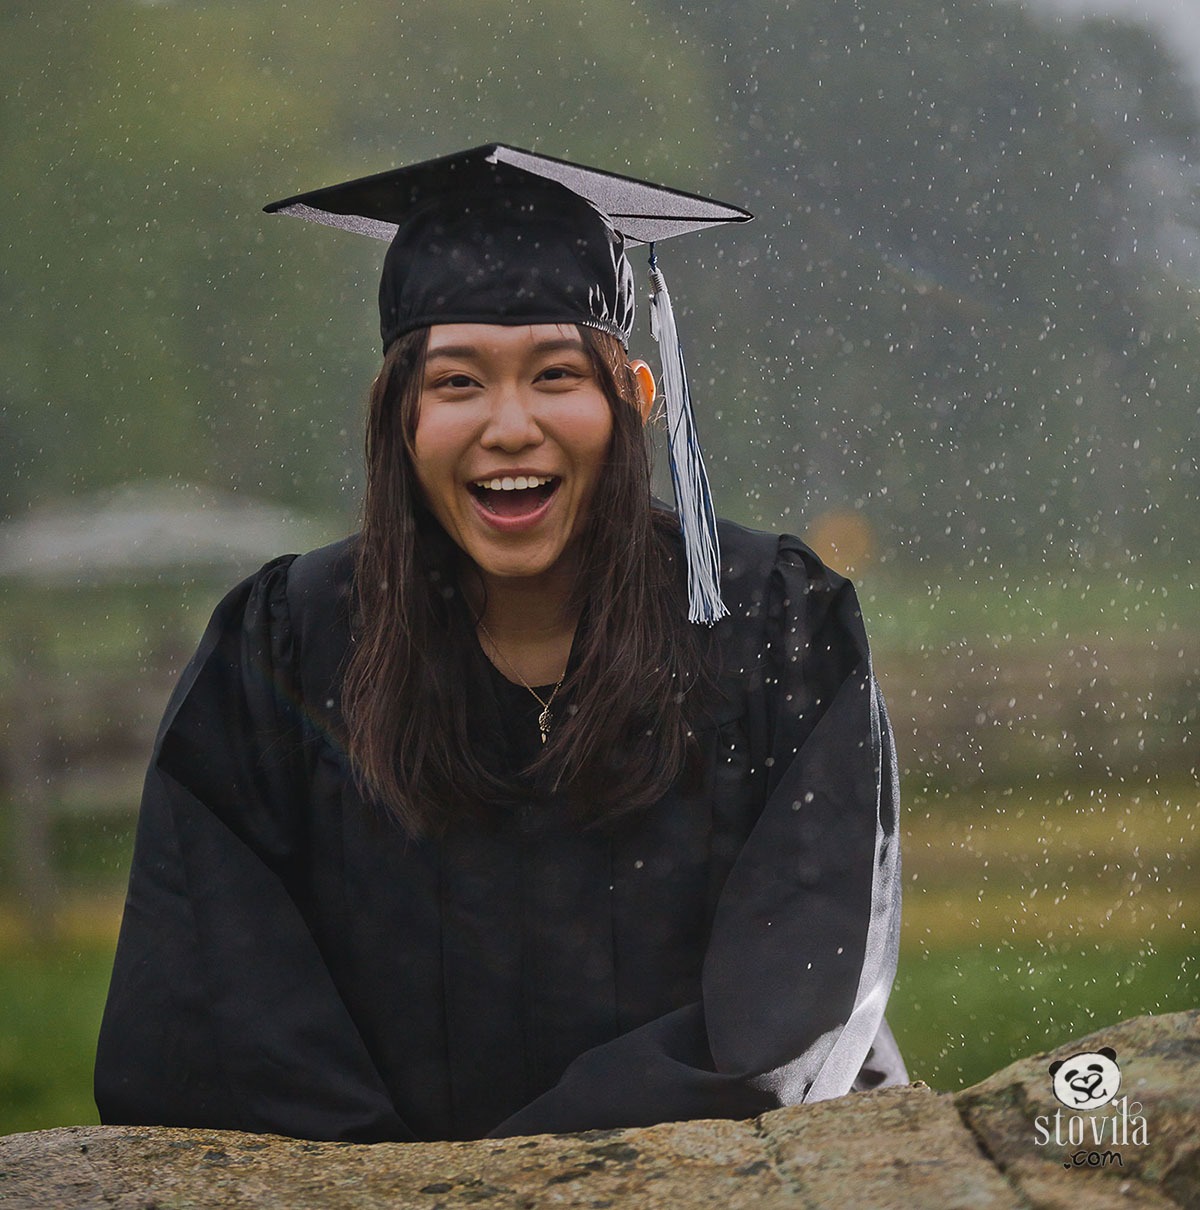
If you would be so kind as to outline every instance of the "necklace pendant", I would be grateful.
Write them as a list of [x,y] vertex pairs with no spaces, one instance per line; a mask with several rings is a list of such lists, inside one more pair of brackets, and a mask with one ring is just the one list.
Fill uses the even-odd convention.
[[541,736],[541,741],[544,745],[547,741],[551,723],[551,714],[548,704],[542,711],[538,717],[538,724]]

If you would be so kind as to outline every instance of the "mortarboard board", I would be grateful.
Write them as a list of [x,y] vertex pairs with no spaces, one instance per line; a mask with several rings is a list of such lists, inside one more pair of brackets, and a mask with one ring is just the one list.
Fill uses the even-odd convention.
[[628,345],[634,315],[634,288],[625,248],[650,244],[652,332],[661,350],[673,483],[688,559],[690,619],[711,623],[726,613],[720,598],[715,522],[670,301],[653,249],[658,240],[752,217],[743,209],[695,195],[500,144],[488,145],[294,196],[265,206],[267,213],[283,213],[389,241],[380,286],[380,323],[385,351],[398,337],[417,328],[446,323],[578,323],[611,333]]

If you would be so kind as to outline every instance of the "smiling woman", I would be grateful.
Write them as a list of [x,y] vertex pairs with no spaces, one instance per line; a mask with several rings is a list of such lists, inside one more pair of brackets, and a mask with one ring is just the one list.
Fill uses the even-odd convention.
[[146,783],[131,884],[97,1060],[96,1095],[104,1121],[221,1127],[360,1141],[498,1136],[750,1115],[906,1077],[882,1015],[897,960],[899,893],[894,758],[853,590],[799,542],[714,523],[662,275],[654,271],[656,329],[663,343],[677,511],[652,501],[644,424],[654,402],[654,375],[626,352],[634,309],[626,246],[748,216],[732,207],[496,145],[282,202],[272,208],[390,238],[379,298],[385,358],[371,394],[363,523],[358,535],[317,552],[274,560],[222,601],[168,708]]
[[527,580],[526,591],[563,597],[574,577],[577,547],[613,433],[610,406],[579,333],[560,326],[440,325],[429,336],[413,439],[413,456],[424,500],[437,521],[471,561],[484,584],[516,576]]

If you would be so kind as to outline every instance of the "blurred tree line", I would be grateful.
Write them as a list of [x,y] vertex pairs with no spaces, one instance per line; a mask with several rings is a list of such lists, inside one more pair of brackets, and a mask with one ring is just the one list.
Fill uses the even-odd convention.
[[1051,25],[1015,3],[968,0],[708,0],[567,0],[554,6],[495,0],[269,4],[253,0],[45,0],[11,3],[0,8],[4,262],[0,278],[0,511],[12,517],[39,501],[143,477],[176,477],[249,492],[352,520],[358,488],[361,405],[378,356],[373,300],[383,245],[258,213],[263,202],[300,190],[494,138],[711,193],[756,211],[756,223],[665,246],[662,259],[679,302],[719,505],[731,516],[804,530],[809,517],[833,507],[859,509],[895,557],[955,565],[1096,562],[1193,549],[1199,536],[1196,311],[1200,264],[1195,97],[1147,30],[1110,21]]

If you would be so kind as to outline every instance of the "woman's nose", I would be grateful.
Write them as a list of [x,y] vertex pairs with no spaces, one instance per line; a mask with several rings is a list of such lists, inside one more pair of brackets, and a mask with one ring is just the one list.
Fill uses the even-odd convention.
[[497,393],[492,404],[481,440],[484,447],[501,449],[507,452],[512,452],[542,443],[543,435],[537,422],[535,402],[529,399],[519,389],[506,389]]

